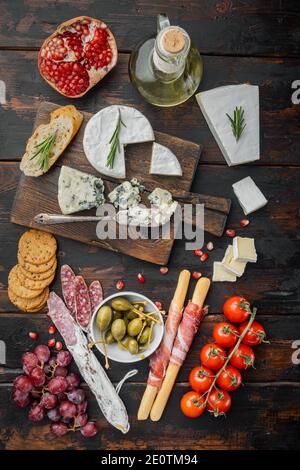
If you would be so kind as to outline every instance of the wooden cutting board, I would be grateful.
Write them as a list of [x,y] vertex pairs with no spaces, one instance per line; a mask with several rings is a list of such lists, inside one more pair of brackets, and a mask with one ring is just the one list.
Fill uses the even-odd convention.
[[[51,233],[129,255],[139,259],[162,265],[167,263],[169,258],[174,241],[173,237],[169,239],[109,240],[99,240],[96,235],[96,223],[90,222],[61,224],[44,226],[36,224],[33,220],[34,216],[42,212],[59,214],[60,210],[57,199],[58,181],[61,165],[67,165],[99,177],[99,173],[90,165],[84,154],[82,143],[85,125],[92,115],[83,111],[84,121],[77,135],[53,167],[45,175],[38,177],[27,177],[22,173],[19,183],[11,215],[11,221],[24,226],[40,228]],[[190,190],[202,149],[201,145],[155,131],[155,138],[158,143],[168,146],[176,155],[181,165],[183,173],[182,177],[155,176],[149,174],[152,143],[128,145],[125,150],[126,160],[126,179],[136,178],[146,186],[147,190],[153,190],[156,186],[184,194]],[[49,113],[59,106],[49,102],[42,102],[38,108],[34,128],[40,124],[49,122]],[[224,214],[208,210],[213,214],[212,221],[217,230],[223,231],[224,219]],[[115,181],[103,176],[107,195],[121,181]],[[95,209],[81,213],[85,215],[95,214]]]

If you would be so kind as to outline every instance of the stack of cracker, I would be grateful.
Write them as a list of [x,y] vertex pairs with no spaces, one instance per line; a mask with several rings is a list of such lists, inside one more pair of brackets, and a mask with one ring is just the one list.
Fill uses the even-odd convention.
[[19,240],[18,259],[18,264],[11,269],[8,279],[8,294],[10,301],[21,310],[27,312],[36,312],[42,309],[46,303],[49,295],[49,286],[54,279],[57,265],[56,252],[57,246],[56,241],[53,235],[36,229],[31,229],[23,234]]

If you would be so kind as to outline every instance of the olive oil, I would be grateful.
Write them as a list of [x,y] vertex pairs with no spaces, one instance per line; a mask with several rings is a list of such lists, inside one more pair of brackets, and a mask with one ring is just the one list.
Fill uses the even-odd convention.
[[193,95],[197,89],[201,80],[203,71],[202,59],[197,48],[192,44],[188,35],[183,29],[176,26],[171,26],[167,17],[163,15],[158,15],[158,34],[143,41],[134,49],[131,55],[129,63],[129,70],[130,78],[132,83],[147,101],[154,105],[165,107],[177,105],[185,101]]

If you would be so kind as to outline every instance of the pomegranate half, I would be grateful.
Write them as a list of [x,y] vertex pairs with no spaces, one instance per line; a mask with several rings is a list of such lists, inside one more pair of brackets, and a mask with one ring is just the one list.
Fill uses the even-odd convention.
[[45,40],[39,52],[38,61],[39,70],[43,78],[56,90],[63,95],[72,98],[77,98],[82,96],[95,85],[116,65],[118,54],[116,42],[112,33],[105,23],[100,20],[85,16],[80,16],[67,21],[58,26],[55,32]]

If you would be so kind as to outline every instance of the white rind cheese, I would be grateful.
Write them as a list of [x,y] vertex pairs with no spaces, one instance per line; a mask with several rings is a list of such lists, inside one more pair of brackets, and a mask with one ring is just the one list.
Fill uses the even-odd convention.
[[267,200],[261,191],[250,176],[249,176],[231,185],[233,190],[243,210],[245,215],[247,215],[263,207],[267,204]]
[[94,176],[66,166],[62,166],[58,182],[58,202],[62,213],[67,215],[76,212],[94,207],[98,207],[104,203],[105,199],[103,194],[104,190],[104,185],[102,179]]
[[139,193],[139,188],[138,184],[133,186],[132,182],[126,181],[116,187],[108,196],[109,201],[114,204],[115,207],[121,209],[127,209],[134,206],[138,205],[141,201],[141,197]]
[[233,258],[236,260],[247,262],[256,262],[257,260],[257,255],[255,247],[254,239],[253,238],[241,237],[238,236],[233,239]]
[[182,176],[182,171],[181,166],[175,154],[168,148],[155,142],[153,144],[151,161],[150,174],[172,176]]
[[[260,156],[259,108],[259,87],[247,84],[235,85],[224,86],[196,94],[196,98],[209,127],[219,146],[228,165],[230,166],[237,165],[258,160]],[[227,112],[231,117],[236,107],[242,107],[244,110],[244,115],[246,126],[239,140],[237,142],[232,131],[230,122],[226,114]]]
[[244,273],[247,263],[248,262],[238,260],[233,258],[233,249],[231,245],[228,245],[223,259],[222,262],[223,267],[228,271],[232,273],[238,277],[241,277]]
[[232,273],[226,270],[221,262],[214,262],[213,265],[213,276],[212,281],[215,282],[235,282],[236,280],[236,276]]

